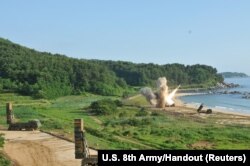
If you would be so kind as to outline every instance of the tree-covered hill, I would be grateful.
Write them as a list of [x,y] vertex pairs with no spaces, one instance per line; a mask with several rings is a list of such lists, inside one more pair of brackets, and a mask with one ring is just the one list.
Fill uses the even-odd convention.
[[188,65],[186,66],[182,64],[176,64],[178,63],[170,64],[160,65],[149,63],[151,64],[136,64],[129,62],[124,62],[120,61],[116,62],[112,61],[96,61],[100,63],[98,64],[103,64],[109,67],[113,71],[115,72],[117,76],[125,80],[127,84],[134,86],[155,85],[155,80],[164,75],[167,79],[170,86],[182,84],[180,85],[202,85],[213,86],[218,82],[222,82],[223,78],[218,74],[216,69],[210,66],[197,64],[195,65]]
[[59,96],[89,92],[104,95],[120,95],[127,90],[129,86],[137,86],[152,85],[157,78],[161,76],[166,76],[171,85],[181,84],[184,85],[212,85],[223,80],[222,76],[217,74],[217,70],[212,67],[204,65],[199,65],[187,66],[179,64],[168,64],[164,65],[148,64],[137,64],[129,62],[116,61],[111,61],[89,60],[70,58],[63,55],[41,52],[21,46],[5,39],[0,38],[0,89],[17,92],[22,94],[31,95],[35,97],[48,98],[55,98]]
[[106,95],[118,95],[120,92],[126,85],[125,81],[115,76],[115,73],[110,70],[106,66],[100,65],[84,60],[75,59],[60,55],[40,52],[17,45],[3,39],[0,39],[0,69],[1,85],[3,89],[15,91],[29,95],[34,95],[38,97],[53,98],[64,95],[79,93],[86,91]]
[[223,73],[219,73],[225,78],[229,78],[238,77],[248,77],[248,75],[244,73],[236,72],[221,72]]

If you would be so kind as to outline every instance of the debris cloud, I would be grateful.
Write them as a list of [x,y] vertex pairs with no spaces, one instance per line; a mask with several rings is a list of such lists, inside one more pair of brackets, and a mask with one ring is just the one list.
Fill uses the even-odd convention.
[[174,102],[173,99],[176,93],[180,86],[180,85],[169,94],[168,91],[167,81],[166,77],[159,77],[157,81],[156,82],[157,91],[158,92],[154,93],[151,88],[147,87],[142,88],[140,91],[140,92],[147,100],[150,104],[160,108],[164,108],[167,106],[174,106]]

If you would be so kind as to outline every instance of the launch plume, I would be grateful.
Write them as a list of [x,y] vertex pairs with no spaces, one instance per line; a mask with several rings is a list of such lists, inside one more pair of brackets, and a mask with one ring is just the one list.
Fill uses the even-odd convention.
[[166,101],[165,102],[167,106],[172,106],[174,103],[173,99],[177,91],[180,87],[180,85],[175,89],[166,97]]
[[148,87],[142,88],[140,91],[141,93],[147,100],[151,104],[160,108],[164,108],[166,106],[173,106],[174,104],[174,103],[173,99],[176,93],[180,86],[180,85],[169,94],[168,93],[167,79],[164,77],[159,77],[157,81],[156,80],[157,92],[155,93],[153,93],[152,89]]

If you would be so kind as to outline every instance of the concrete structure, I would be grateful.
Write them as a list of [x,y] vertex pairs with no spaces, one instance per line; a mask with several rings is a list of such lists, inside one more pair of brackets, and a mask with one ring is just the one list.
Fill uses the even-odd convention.
[[74,130],[75,148],[75,158],[78,159],[82,159],[82,166],[86,166],[93,165],[93,166],[97,165],[97,154],[95,154],[91,153],[88,147],[88,145],[85,137],[84,124],[83,119],[75,119],[74,122]]
[[9,124],[9,126],[8,130],[37,130],[41,125],[40,121],[38,119],[32,120],[29,121],[24,123],[19,123],[21,122],[16,123],[14,119],[13,108],[11,103],[7,103],[6,106],[6,112],[7,124]]
[[12,103],[6,103],[6,112],[7,120],[7,124],[11,124],[14,123],[14,115],[13,114]]

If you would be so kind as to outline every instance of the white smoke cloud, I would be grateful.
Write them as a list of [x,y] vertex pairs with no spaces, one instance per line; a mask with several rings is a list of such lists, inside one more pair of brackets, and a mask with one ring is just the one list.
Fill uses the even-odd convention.
[[156,82],[157,87],[160,88],[166,86],[167,86],[167,81],[166,77],[159,77],[157,81]]
[[142,88],[140,91],[141,93],[147,100],[151,104],[160,108],[164,108],[166,106],[170,106],[174,105],[174,103],[173,99],[176,93],[180,86],[179,86],[169,94],[168,95],[168,90],[167,81],[166,77],[159,77],[157,81],[156,82],[157,89],[157,93],[153,93],[152,89],[148,87]]

